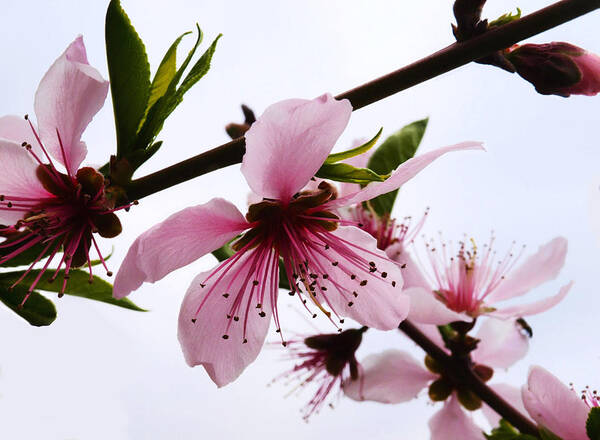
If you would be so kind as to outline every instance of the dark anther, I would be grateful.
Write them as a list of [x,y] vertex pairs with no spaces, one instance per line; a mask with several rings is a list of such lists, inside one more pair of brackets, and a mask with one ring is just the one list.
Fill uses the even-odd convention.
[[262,310],[259,314],[260,317],[265,317],[266,315],[267,314],[263,311]]
[[387,272],[382,272],[381,274],[382,278],[386,278],[387,276]]
[[312,318],[316,318],[317,316],[317,315],[315,312],[312,316]]
[[349,277],[353,280],[356,279],[356,275],[353,274]]
[[25,141],[20,145],[23,147],[25,147],[27,144],[27,142]]
[[323,291],[327,291],[327,287],[323,286],[321,286],[321,290]]
[[322,277],[324,279],[328,279],[329,275],[328,277],[328,274],[323,274]]
[[108,271],[106,272],[107,276],[111,277],[112,275],[113,277],[113,273],[112,271]]
[[336,260],[336,262],[332,262],[332,264],[333,266],[337,266],[339,264]]
[[345,322],[344,319],[340,319],[339,322],[342,324]]
[[245,338],[244,337],[243,344],[245,344],[249,341]]
[[329,250],[330,248],[330,247],[327,243],[325,246],[325,250]]
[[258,280],[254,280],[253,283],[254,286],[256,286],[260,283],[259,282]]
[[312,272],[309,276],[314,279],[318,278],[318,275],[313,273]]
[[239,321],[239,317],[238,316],[234,316],[234,321],[238,322]]
[[276,329],[276,333],[280,333],[282,331],[279,329],[280,328]]
[[224,293],[222,296],[225,298],[228,298],[229,296],[229,294],[228,293]]
[[376,263],[372,261],[368,263],[370,264],[369,265],[373,267],[377,266],[374,264]]
[[287,346],[287,342],[286,341],[282,341],[282,346],[285,347]]
[[191,322],[195,324],[197,320],[196,318],[193,318],[192,317]]
[[406,263],[402,264],[400,267],[401,269],[405,269],[406,267]]
[[291,292],[288,292],[289,297],[290,296],[294,296],[295,292],[293,291],[289,291]]
[[231,319],[232,316],[228,314],[226,315],[227,319]]
[[262,304],[261,303],[257,303],[256,308],[258,309],[262,308]]
[[394,288],[396,285],[396,281],[392,281],[392,283],[391,283]]
[[358,297],[358,293],[354,291],[352,293],[355,298]]
[[347,306],[348,304],[348,307],[353,307],[351,306],[355,303],[351,302],[348,302]]
[[200,286],[202,288],[203,288],[207,285],[202,283],[201,283]]
[[221,337],[226,340],[230,337],[226,334],[225,334]]
[[358,223],[358,227],[362,228],[364,225],[362,223]]
[[360,286],[364,286],[367,285],[367,280],[364,280],[360,282]]
[[373,273],[377,271],[378,270],[374,267],[372,267],[369,269],[370,273]]

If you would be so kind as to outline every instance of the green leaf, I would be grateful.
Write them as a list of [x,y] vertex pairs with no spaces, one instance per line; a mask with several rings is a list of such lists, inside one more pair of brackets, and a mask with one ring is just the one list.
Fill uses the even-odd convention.
[[600,407],[595,407],[590,410],[587,420],[586,425],[586,431],[588,436],[590,440],[600,440]]
[[[367,167],[379,175],[388,174],[394,170],[404,162],[414,156],[422,139],[428,123],[428,118],[411,123],[386,139],[374,152],[369,161]],[[375,211],[379,216],[383,216],[391,212],[398,192],[398,190],[393,191],[379,196],[369,202]]]
[[177,72],[176,59],[177,49],[183,37],[192,33],[190,32],[186,32],[177,38],[170,47],[164,56],[156,72],[151,85],[150,94],[148,100],[144,117],[140,122],[138,129],[140,128],[145,120],[145,116],[150,108],[163,96],[165,95],[171,83]]
[[55,306],[51,301],[35,291],[33,291],[23,306],[19,307],[26,295],[29,287],[17,285],[13,289],[9,289],[10,284],[0,281],[0,301],[13,311],[24,319],[30,324],[34,326],[48,326],[55,320],[57,315]]
[[140,122],[144,116],[150,94],[150,69],[144,45],[120,4],[120,0],[111,0],[107,10],[105,28],[105,33],[108,67],[114,111],[117,136],[117,156],[124,157],[133,147]]
[[[148,110],[146,117],[139,130],[136,145],[136,149],[144,149],[153,142],[163,126],[166,119],[178,105],[182,102],[184,94],[200,79],[204,76],[209,69],[211,60],[215,50],[217,42],[221,36],[220,34],[212,44],[192,68],[181,84],[179,88],[177,87],[194,54],[202,40],[203,35],[200,28],[197,25],[198,35],[195,45],[190,51],[182,64],[172,77],[168,86],[165,91]],[[179,41],[175,40],[175,51]],[[168,63],[172,63],[167,55]]]
[[317,177],[336,181],[360,184],[367,184],[371,182],[382,182],[390,175],[380,175],[367,168],[358,168],[345,163],[324,163],[316,174]]
[[349,150],[343,152],[330,154],[324,163],[329,164],[334,163],[357,156],[366,152],[374,146],[378,140],[382,132],[383,128],[380,128],[377,134],[369,141],[362,145]]
[[501,26],[509,23],[516,20],[520,19],[522,13],[521,9],[517,7],[517,11],[514,15],[512,12],[506,13],[494,20],[489,23],[488,28],[492,28]]
[[503,419],[500,420],[499,427],[493,429],[490,435],[484,433],[485,437],[489,440],[537,440],[537,438],[533,436],[525,434],[520,434],[510,423]]
[[186,77],[177,91],[177,100],[175,106],[177,106],[182,100],[184,94],[206,74],[209,70],[211,61],[215,51],[218,41],[223,35],[219,34],[197,62],[194,65]]
[[[98,301],[137,311],[146,311],[135,304],[127,298],[119,299],[112,298],[112,285],[99,277],[93,276],[93,283],[89,283],[89,273],[82,270],[71,270],[69,273],[69,279],[64,293],[69,295]],[[57,278],[54,282],[48,282],[49,278],[55,273],[53,271],[45,275],[44,274],[35,289],[52,292],[60,292],[62,285],[62,278],[65,272],[61,270]],[[0,284],[12,283],[22,275],[25,271],[19,271],[0,274]],[[21,282],[19,285],[28,286],[33,282],[40,272],[40,270],[32,270]]]

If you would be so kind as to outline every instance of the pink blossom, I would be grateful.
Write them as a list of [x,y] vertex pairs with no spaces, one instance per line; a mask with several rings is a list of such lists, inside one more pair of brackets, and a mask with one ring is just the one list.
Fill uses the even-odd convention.
[[80,35],[52,65],[39,84],[34,104],[38,127],[27,117],[7,116],[0,118],[0,223],[8,226],[0,231],[6,239],[0,246],[0,252],[7,250],[0,258],[1,265],[36,245],[43,249],[16,286],[41,258],[50,256],[29,289],[30,294],[59,251],[64,252],[52,279],[57,277],[59,269],[65,269],[61,295],[65,290],[70,269],[87,263],[91,274],[90,249],[93,244],[104,263],[93,234],[95,232],[104,237],[113,237],[122,231],[112,203],[106,198],[103,176],[93,168],[80,166],[87,153],[86,144],[80,140],[86,127],[103,105],[108,91],[108,84],[96,69],[89,65],[83,40]]
[[[503,319],[526,316],[540,313],[558,304],[567,294],[572,285],[572,282],[561,287],[558,294],[529,304],[508,306],[500,309],[498,303],[523,295],[539,285],[556,278],[564,263],[567,250],[567,240],[561,237],[557,237],[539,248],[537,252],[529,257],[518,266],[517,263],[523,255],[524,249],[515,255],[512,248],[502,257],[498,258],[493,248],[494,236],[489,243],[484,245],[482,253],[472,239],[470,248],[465,242],[460,242],[458,251],[454,252],[451,246],[444,243],[438,245],[433,242],[426,244],[428,268],[421,262],[421,277],[413,276],[414,281],[404,292],[411,297],[411,314],[409,318],[422,323],[427,321],[434,299],[456,313],[475,318],[484,314]],[[392,259],[396,257],[388,251]]]
[[600,406],[600,402],[595,394],[584,392],[582,396],[577,395],[574,391],[563,384],[553,375],[541,367],[535,366],[530,369],[527,385],[522,388],[522,400],[527,411],[534,420],[541,426],[547,429],[564,440],[588,440],[586,429],[586,423],[590,408]]
[[301,339],[288,340],[288,347],[287,358],[297,362],[292,369],[275,378],[274,382],[282,379],[291,384],[297,384],[296,387],[305,387],[311,385],[316,386],[316,392],[303,410],[303,416],[305,420],[322,409],[331,394],[340,395],[343,383],[350,379],[358,380],[360,367],[354,354],[362,342],[362,335],[368,328],[364,327],[360,329],[349,329],[339,333],[314,335]]
[[571,94],[593,96],[600,92],[600,57],[581,48],[565,42],[554,42],[546,44],[532,44],[516,45],[507,51],[506,56],[514,66],[518,74],[533,84],[538,92],[544,94],[554,94],[567,97]]
[[273,315],[277,331],[281,329],[277,306],[280,257],[291,283],[291,292],[312,315],[314,306],[331,319],[349,316],[364,325],[381,329],[395,328],[407,315],[409,301],[401,292],[402,278],[399,268],[378,248],[372,237],[333,214],[338,208],[359,203],[396,188],[404,183],[442,154],[456,150],[481,148],[479,144],[467,143],[439,149],[412,159],[401,166],[384,182],[376,182],[342,198],[335,198],[331,186],[322,183],[315,191],[300,192],[319,169],[347,124],[352,110],[348,100],[337,101],[328,94],[312,100],[293,99],[271,105],[246,133],[246,152],[243,158],[242,171],[252,191],[264,200],[250,206],[245,217],[230,203],[222,199],[214,199],[205,204],[185,209],[145,232],[132,245],[116,277],[113,294],[120,299],[147,282],[155,282],[174,270],[188,264],[246,231],[234,244],[235,254],[212,270],[198,275],[189,288],[182,305],[179,321],[179,339],[189,366],[202,365],[219,387],[233,381],[259,354]]
[[[408,353],[398,350],[388,350],[381,353],[369,356],[362,361],[362,373],[357,381],[346,380],[343,390],[347,397],[359,401],[367,400],[390,404],[402,403],[414,399],[428,387],[430,397],[436,401],[445,401],[442,408],[432,417],[429,423],[432,440],[484,439],[482,429],[475,424],[469,412],[460,406],[466,406],[471,410],[481,407],[486,415],[493,421],[495,416],[492,410],[473,396],[456,388],[451,382],[446,380],[429,358],[427,366],[417,361]],[[476,335],[480,342],[477,348],[471,355],[475,371],[485,380],[489,380],[493,372],[493,368],[506,368],[522,358],[528,350],[528,341],[514,321],[489,319],[481,327]],[[422,330],[441,347],[445,347],[436,326],[421,326]],[[502,384],[490,385],[501,395],[513,403],[515,399],[511,389]]]

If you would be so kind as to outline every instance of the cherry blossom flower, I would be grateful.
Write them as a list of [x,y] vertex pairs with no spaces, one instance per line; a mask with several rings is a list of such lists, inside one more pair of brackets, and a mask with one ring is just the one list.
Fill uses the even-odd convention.
[[588,440],[586,429],[586,422],[591,408],[600,406],[600,400],[596,394],[587,390],[580,396],[574,391],[565,385],[557,378],[542,367],[533,366],[529,372],[527,385],[522,388],[522,398],[524,406],[531,417],[541,426],[549,430],[554,434],[565,440]]
[[[366,357],[361,363],[362,372],[358,380],[345,382],[343,390],[346,396],[354,400],[361,401],[366,400],[389,404],[402,403],[416,398],[424,389],[428,389],[429,397],[435,402],[444,401],[443,407],[432,417],[429,423],[432,440],[484,440],[483,432],[474,422],[465,408],[471,411],[481,408],[488,413],[491,411],[479,398],[467,389],[463,389],[444,376],[434,360],[427,355],[424,365],[418,362],[408,352],[392,349]],[[528,349],[528,340],[515,321],[488,319],[480,328],[475,337],[480,340],[478,347],[471,354],[474,372],[483,380],[487,381],[492,378],[494,368],[507,368],[525,356]],[[420,326],[422,330],[441,347],[445,347],[436,326]],[[511,395],[511,389],[503,384],[490,385],[502,396]]]
[[116,277],[113,296],[122,298],[146,282],[155,282],[177,269],[216,249],[246,231],[233,245],[235,254],[212,270],[197,276],[186,293],[179,317],[179,337],[186,360],[190,366],[202,365],[219,387],[233,381],[260,352],[272,315],[278,332],[281,328],[277,308],[279,265],[280,257],[291,286],[290,295],[298,297],[309,313],[316,315],[312,307],[319,309],[332,321],[346,315],[367,326],[385,330],[394,328],[407,316],[408,300],[401,292],[402,278],[399,268],[378,248],[373,237],[333,213],[340,207],[356,204],[397,188],[442,154],[457,150],[482,148],[478,143],[465,143],[436,150],[412,159],[401,166],[385,182],[376,182],[342,198],[334,198],[334,190],[324,182],[314,191],[301,191],[322,165],[347,124],[352,110],[348,100],[338,101],[328,94],[312,100],[291,99],[271,105],[246,133],[246,152],[243,158],[242,171],[252,191],[264,200],[250,206],[245,217],[231,203],[218,198],[175,214],[138,237],[131,247]]
[[542,94],[554,94],[567,97],[571,94],[593,96],[600,92],[600,57],[572,44],[563,42],[553,42],[545,44],[532,44],[516,45],[506,51],[506,56],[521,77],[533,84],[538,92]]
[[[524,249],[515,256],[512,247],[503,258],[498,258],[493,248],[494,236],[481,252],[472,239],[470,248],[463,240],[456,253],[445,242],[438,246],[434,242],[426,243],[428,268],[419,259],[420,274],[417,272],[410,277],[410,283],[405,286],[405,293],[411,297],[411,314],[409,318],[418,322],[442,325],[444,322],[427,322],[436,320],[435,313],[430,313],[433,307],[440,307],[435,302],[441,303],[451,311],[474,318],[484,314],[503,319],[521,317],[541,313],[556,305],[565,297],[572,286],[572,281],[560,288],[558,294],[529,304],[508,306],[500,309],[497,303],[521,296],[537,286],[555,278],[564,264],[567,250],[567,240],[561,237],[557,237],[539,248],[537,252],[517,266],[518,262],[524,253]],[[387,251],[391,258],[395,258],[392,251]]]
[[93,168],[80,166],[87,153],[86,144],[80,140],[86,127],[103,105],[108,91],[108,84],[96,69],[89,65],[83,40],[80,35],[54,63],[43,77],[36,92],[34,105],[38,127],[27,117],[4,116],[0,120],[0,224],[9,225],[0,230],[5,239],[0,245],[0,265],[31,249],[39,248],[40,252],[26,272],[14,285],[18,284],[42,258],[48,257],[42,269],[29,288],[30,294],[58,253],[63,252],[52,279],[56,278],[60,269],[65,269],[61,295],[65,291],[70,269],[87,264],[91,270],[90,249],[93,244],[106,268],[93,233],[112,238],[121,232],[121,225],[116,215],[114,207],[106,197],[103,176]]
[[362,335],[368,328],[363,327],[359,329],[349,329],[340,333],[326,334],[319,334],[303,338],[288,341],[287,359],[297,361],[293,368],[274,379],[274,382],[284,379],[290,384],[295,383],[301,388],[311,385],[316,386],[316,391],[303,410],[303,418],[307,420],[324,406],[331,394],[341,395],[343,383],[350,379],[357,380],[359,376],[359,365],[354,354],[362,342]]

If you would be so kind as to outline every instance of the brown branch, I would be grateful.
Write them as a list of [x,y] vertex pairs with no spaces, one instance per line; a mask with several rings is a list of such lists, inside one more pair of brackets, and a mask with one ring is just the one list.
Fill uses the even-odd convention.
[[522,433],[531,435],[539,438],[539,434],[536,425],[523,415],[493,390],[484,383],[468,366],[449,355],[445,351],[432,341],[415,326],[406,319],[399,325],[399,329],[412,340],[436,361],[444,369],[444,373],[456,381],[466,386],[502,417],[510,423]]
[[[520,41],[550,29],[594,10],[600,8],[600,0],[562,0],[513,22],[489,31],[468,41],[453,44],[427,57],[379,78],[336,96],[337,99],[348,99],[356,110],[430,79],[510,46]],[[127,189],[129,199],[138,199],[215,170],[241,162],[245,149],[245,138],[238,138],[228,143],[144,177],[132,181]]]

